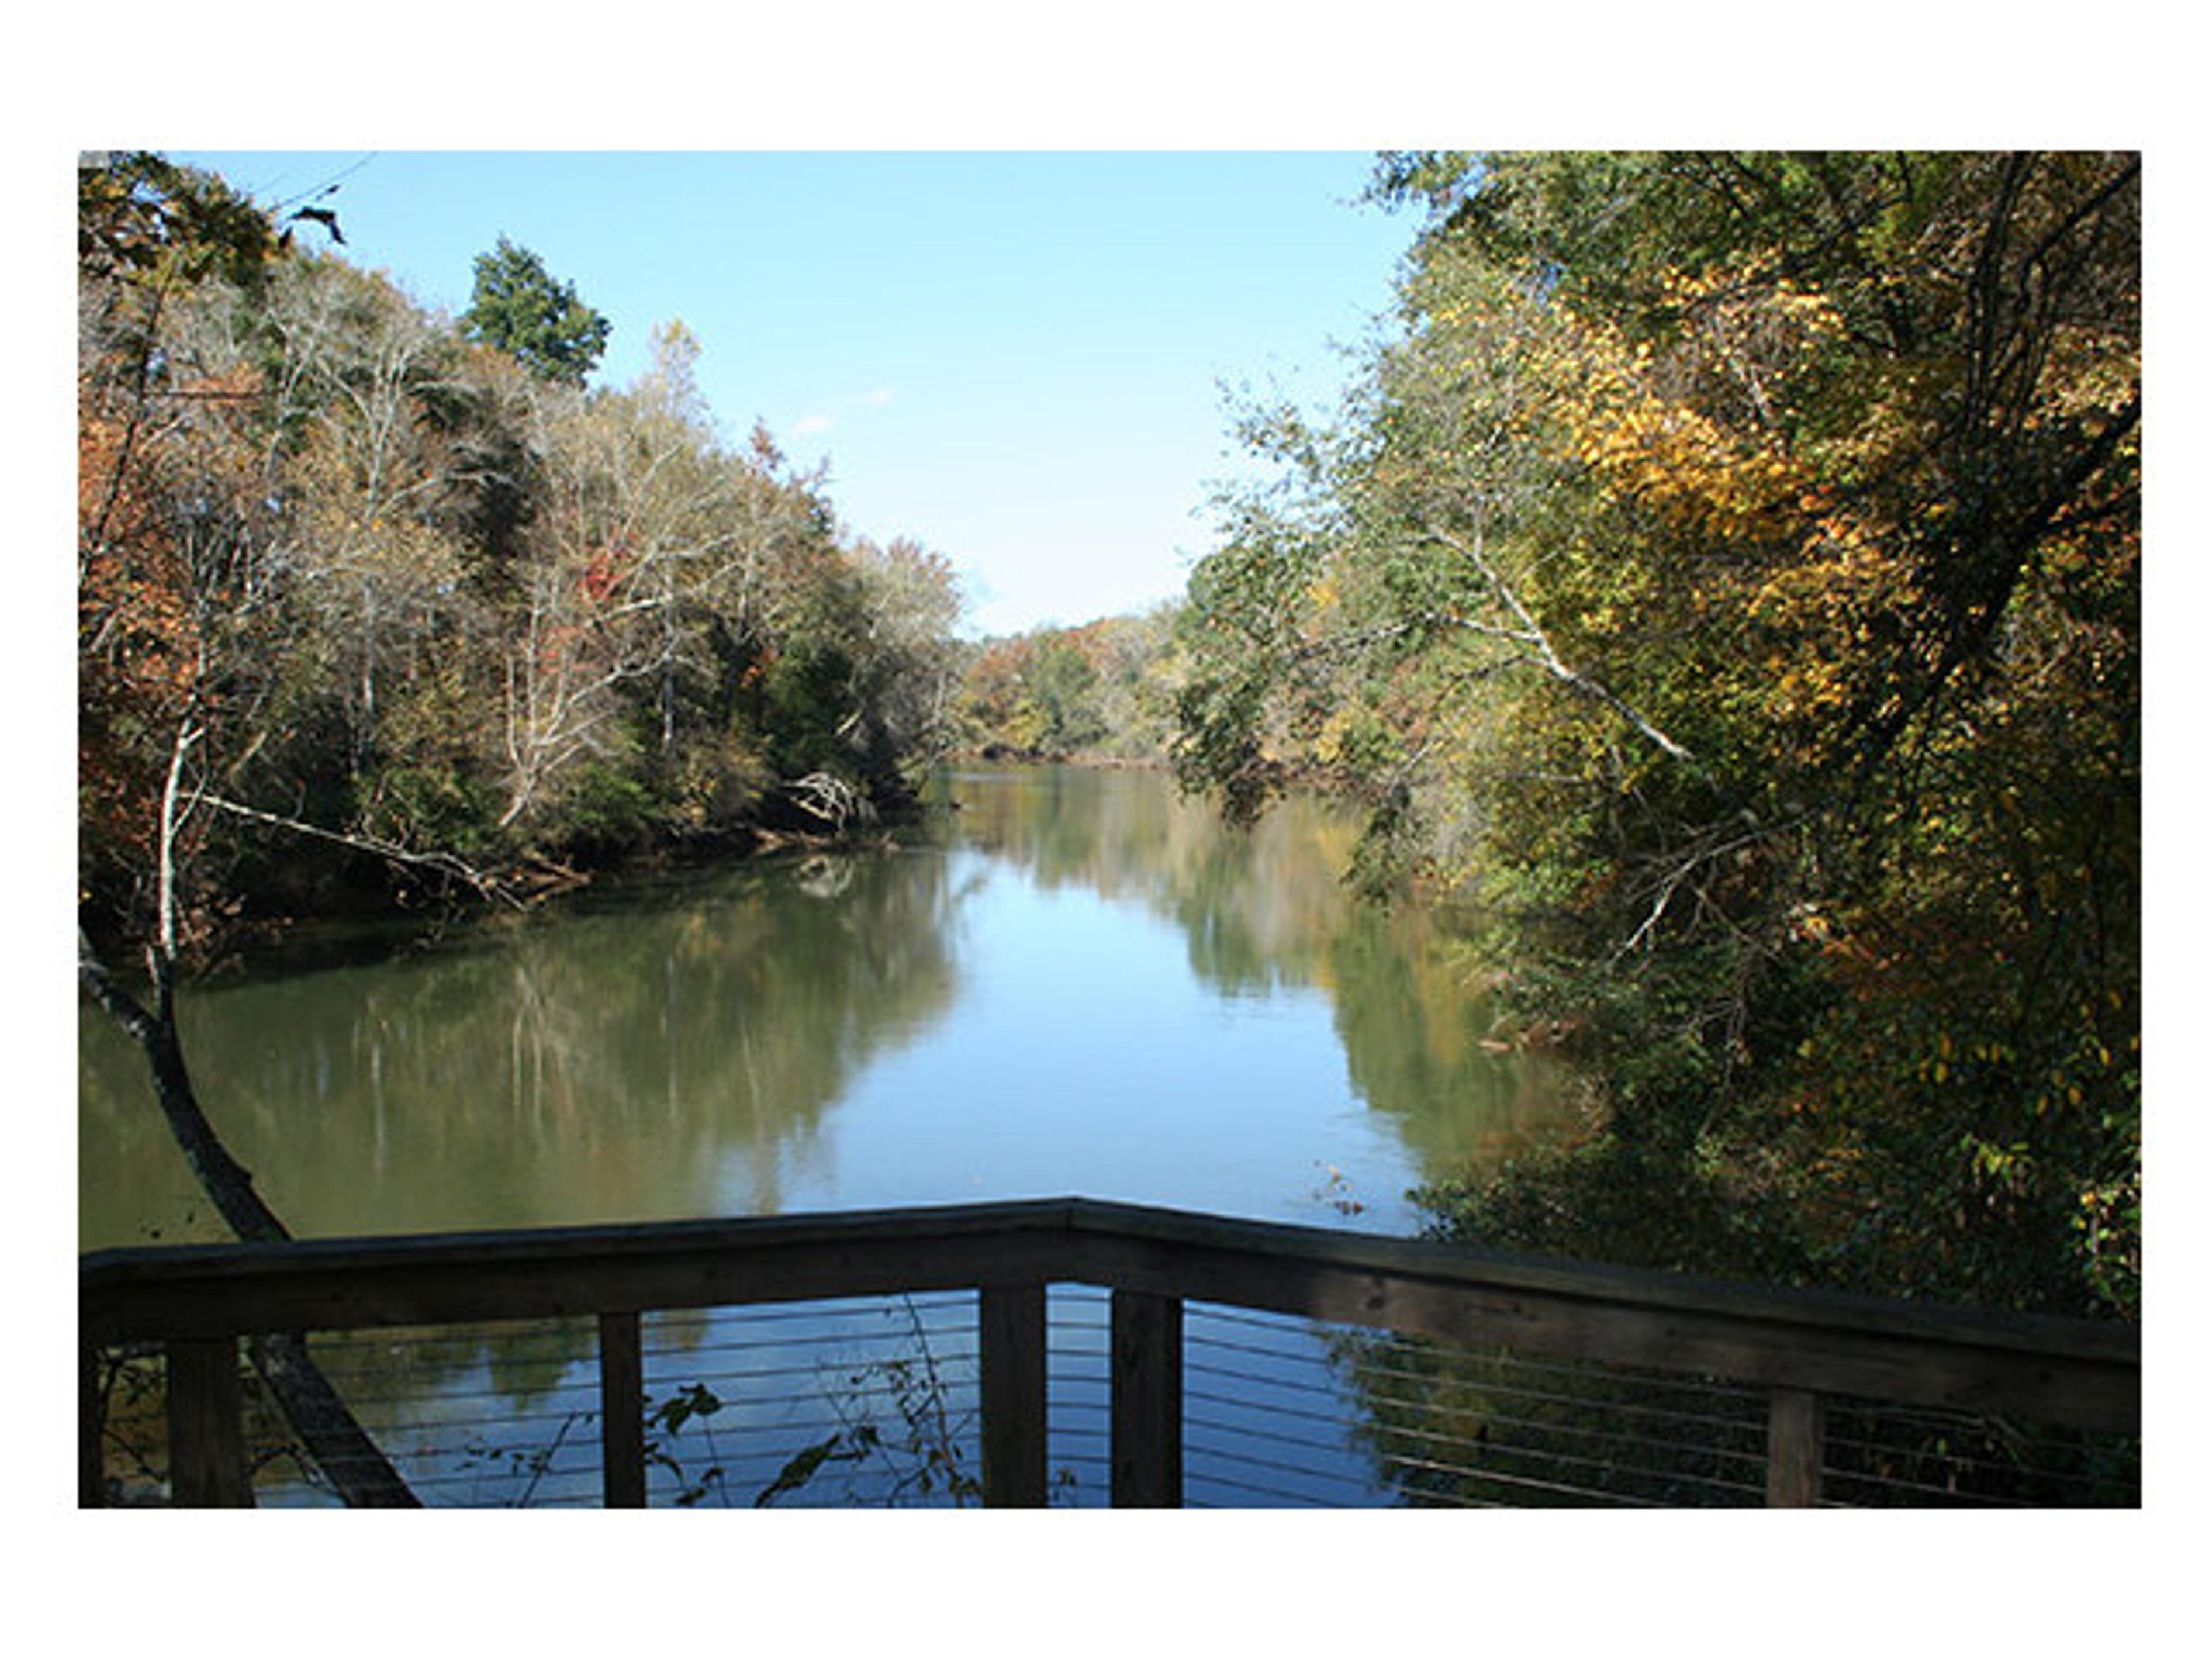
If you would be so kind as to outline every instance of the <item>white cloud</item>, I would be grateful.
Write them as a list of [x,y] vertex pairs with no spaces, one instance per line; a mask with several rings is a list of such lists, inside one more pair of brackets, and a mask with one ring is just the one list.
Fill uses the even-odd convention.
[[816,435],[830,430],[836,423],[839,416],[834,411],[858,407],[884,408],[895,402],[896,392],[890,387],[878,387],[858,393],[843,395],[829,399],[827,410],[817,409],[800,416],[793,428],[793,434],[799,436]]

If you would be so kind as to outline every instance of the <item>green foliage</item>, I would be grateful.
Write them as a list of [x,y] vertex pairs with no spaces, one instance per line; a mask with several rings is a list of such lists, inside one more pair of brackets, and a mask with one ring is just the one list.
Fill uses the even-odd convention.
[[[1575,1021],[1606,1113],[1599,1141],[1455,1206],[1454,1226],[1531,1243],[2042,1308],[2128,1310],[2137,1152],[2131,1074],[2139,1002],[2139,169],[2130,155],[1388,155],[1374,194],[1430,210],[1401,286],[1401,332],[1382,343],[1332,427],[1263,410],[1245,434],[1288,478],[1227,500],[1224,543],[1193,576],[1178,755],[1185,774],[1247,817],[1289,775],[1330,776],[1370,805],[1363,882],[1416,879],[1477,903],[1522,1017]],[[1657,1190],[1680,1195],[1680,1231],[1638,1213]]]
[[1039,653],[1030,669],[1030,687],[1039,716],[1038,747],[1052,754],[1066,754],[1088,746],[1106,735],[1106,725],[1090,704],[1100,679],[1097,670],[1078,650],[1063,640],[1052,642]]
[[538,254],[501,236],[494,250],[476,257],[471,302],[460,321],[468,337],[513,356],[537,375],[550,380],[580,387],[602,356],[611,327],[606,318],[581,302],[572,283],[554,279]]
[[682,833],[710,836],[727,832],[757,818],[760,803],[775,781],[775,775],[757,745],[737,732],[702,733],[686,744],[670,766],[666,787],[671,823]]
[[1416,1200],[1433,1215],[1432,1237],[1546,1253],[1570,1248],[1584,1259],[1624,1262],[1710,1275],[1801,1284],[1827,1278],[1802,1225],[1801,1197],[1780,1169],[1757,1167],[1710,1150],[1685,1156],[1608,1135],[1578,1146],[1529,1155],[1480,1183],[1444,1183],[1417,1192]]
[[[830,1402],[842,1421],[839,1431],[796,1452],[755,1499],[757,1508],[806,1487],[830,1463],[868,1463],[879,1478],[872,1496],[890,1504],[948,1499],[957,1507],[983,1502],[984,1491],[966,1439],[974,1416],[955,1410],[955,1386],[933,1348],[919,1311],[910,1298],[900,1299],[908,1346],[884,1358],[871,1361],[832,1380]],[[878,1427],[873,1401],[887,1399],[891,1422]]]
[[[859,1472],[843,1495],[889,1504],[947,1499],[958,1507],[981,1502],[984,1494],[966,1442],[974,1416],[955,1412],[955,1385],[937,1358],[913,1301],[901,1298],[907,1346],[886,1357],[823,1378],[826,1401],[841,1420],[838,1429],[798,1448],[752,1498],[752,1507],[764,1508],[815,1488],[836,1465],[855,1465]],[[651,1404],[646,1414],[647,1459],[676,1476],[678,1505],[692,1506],[717,1493],[727,1503],[724,1467],[716,1461],[694,1476],[676,1453],[677,1437],[687,1425],[713,1418],[726,1403],[710,1386],[695,1382]],[[878,1400],[887,1404],[890,1422],[880,1425],[875,1418]],[[707,1456],[717,1456],[710,1430],[706,1431]]]
[[712,1389],[696,1382],[681,1386],[665,1398],[649,1402],[645,1413],[645,1461],[668,1470],[678,1483],[676,1501],[679,1507],[695,1507],[721,1487],[726,1472],[720,1463],[709,1463],[694,1477],[674,1449],[677,1437],[689,1422],[710,1419],[723,1408],[725,1402]]
[[820,771],[847,771],[849,752],[842,731],[853,669],[849,659],[836,641],[810,639],[777,655],[769,664],[763,679],[766,726],[770,733],[770,753],[777,771],[789,777]]
[[1182,660],[1173,606],[1147,615],[1106,618],[1074,629],[1046,628],[987,642],[974,653],[964,668],[957,713],[963,745],[972,750],[1055,759],[1159,760],[1167,751]]
[[819,1442],[801,1449],[755,1497],[754,1507],[768,1507],[781,1496],[805,1488],[828,1462],[857,1462],[866,1457],[880,1445],[880,1435],[872,1425],[864,1424],[849,1431],[842,1430]]
[[386,769],[363,781],[375,808],[363,816],[368,824],[400,845],[447,848],[466,859],[492,850],[498,803],[483,779],[459,768],[403,764]]
[[562,815],[562,829],[567,838],[588,848],[615,849],[640,847],[648,842],[660,811],[660,804],[645,781],[616,763],[593,762],[580,767],[568,787]]
[[172,162],[156,153],[134,151],[86,155],[78,167],[78,260],[81,274],[95,281],[168,275],[190,283],[211,279],[244,285],[254,283],[289,239],[274,227],[266,211],[236,192],[216,176]]

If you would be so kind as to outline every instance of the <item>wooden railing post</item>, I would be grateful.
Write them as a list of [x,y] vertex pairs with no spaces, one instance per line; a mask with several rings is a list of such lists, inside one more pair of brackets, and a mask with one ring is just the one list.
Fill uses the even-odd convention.
[[1046,1290],[1041,1283],[981,1286],[979,1311],[984,1502],[989,1507],[1043,1507],[1047,1491]]
[[1111,1296],[1110,1341],[1111,1502],[1115,1508],[1176,1508],[1182,1501],[1183,1304],[1179,1298],[1116,1289]]
[[633,1311],[602,1313],[599,1319],[599,1340],[604,1505],[607,1508],[644,1508],[647,1501],[644,1446],[644,1398],[641,1316]]
[[1771,1391],[1770,1410],[1767,1502],[1770,1506],[1807,1507],[1819,1504],[1821,1492],[1824,1451],[1823,1410],[1820,1395],[1807,1389],[1777,1388]]
[[87,1508],[105,1506],[106,1498],[103,1439],[106,1404],[101,1376],[100,1350],[92,1343],[80,1343],[79,1449],[79,1505]]
[[245,1460],[238,1346],[235,1338],[194,1339],[167,1342],[166,1391],[173,1504],[182,1507],[251,1507],[253,1499]]

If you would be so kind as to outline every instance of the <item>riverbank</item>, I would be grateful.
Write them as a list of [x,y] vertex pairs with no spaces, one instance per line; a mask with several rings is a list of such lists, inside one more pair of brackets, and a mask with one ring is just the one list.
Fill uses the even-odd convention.
[[[250,961],[292,951],[321,939],[438,936],[458,922],[527,913],[604,884],[627,884],[781,854],[892,848],[929,811],[921,791],[907,788],[848,807],[842,822],[775,794],[764,796],[756,814],[709,829],[657,823],[610,837],[573,836],[514,848],[495,855],[422,854],[348,837],[268,828],[262,844],[230,855],[230,880],[186,908],[179,926],[177,958],[187,978],[204,978]],[[136,963],[145,943],[98,906],[82,905],[79,927],[98,956],[112,963]]]
[[946,757],[950,763],[1002,766],[1032,767],[1064,766],[1095,769],[1170,770],[1172,765],[1165,756],[1127,757],[1082,752],[1057,753],[1032,750],[1023,750],[1000,744],[988,744],[973,750],[959,751]]

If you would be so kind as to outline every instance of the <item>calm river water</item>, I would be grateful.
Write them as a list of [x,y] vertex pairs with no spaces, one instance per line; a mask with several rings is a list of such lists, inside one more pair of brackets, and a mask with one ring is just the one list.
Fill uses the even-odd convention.
[[[706,874],[599,888],[527,916],[457,928],[433,940],[356,938],[186,993],[180,1018],[205,1106],[266,1197],[300,1236],[409,1232],[1083,1194],[1274,1219],[1405,1233],[1419,1224],[1405,1190],[1494,1160],[1556,1127],[1561,1114],[1540,1060],[1485,1051],[1492,1011],[1426,916],[1360,907],[1339,884],[1357,827],[1322,801],[1294,799],[1239,835],[1150,771],[1023,769],[951,774],[951,809],[899,852],[766,858]],[[80,1247],[221,1237],[152,1105],[137,1056],[88,1005],[80,1023]]]
[[[262,971],[183,995],[185,1038],[208,1109],[272,1204],[301,1237],[499,1227],[1078,1194],[1402,1233],[1416,1225],[1405,1188],[1498,1158],[1556,1119],[1540,1061],[1482,1050],[1491,1011],[1422,915],[1382,915],[1349,900],[1338,883],[1355,826],[1321,801],[1295,799],[1240,836],[1150,771],[1037,769],[954,774],[943,836],[900,853],[769,859],[714,873],[592,894],[563,908],[379,951],[349,964]],[[89,1006],[80,1024],[81,1247],[222,1237],[151,1104],[137,1056]]]

